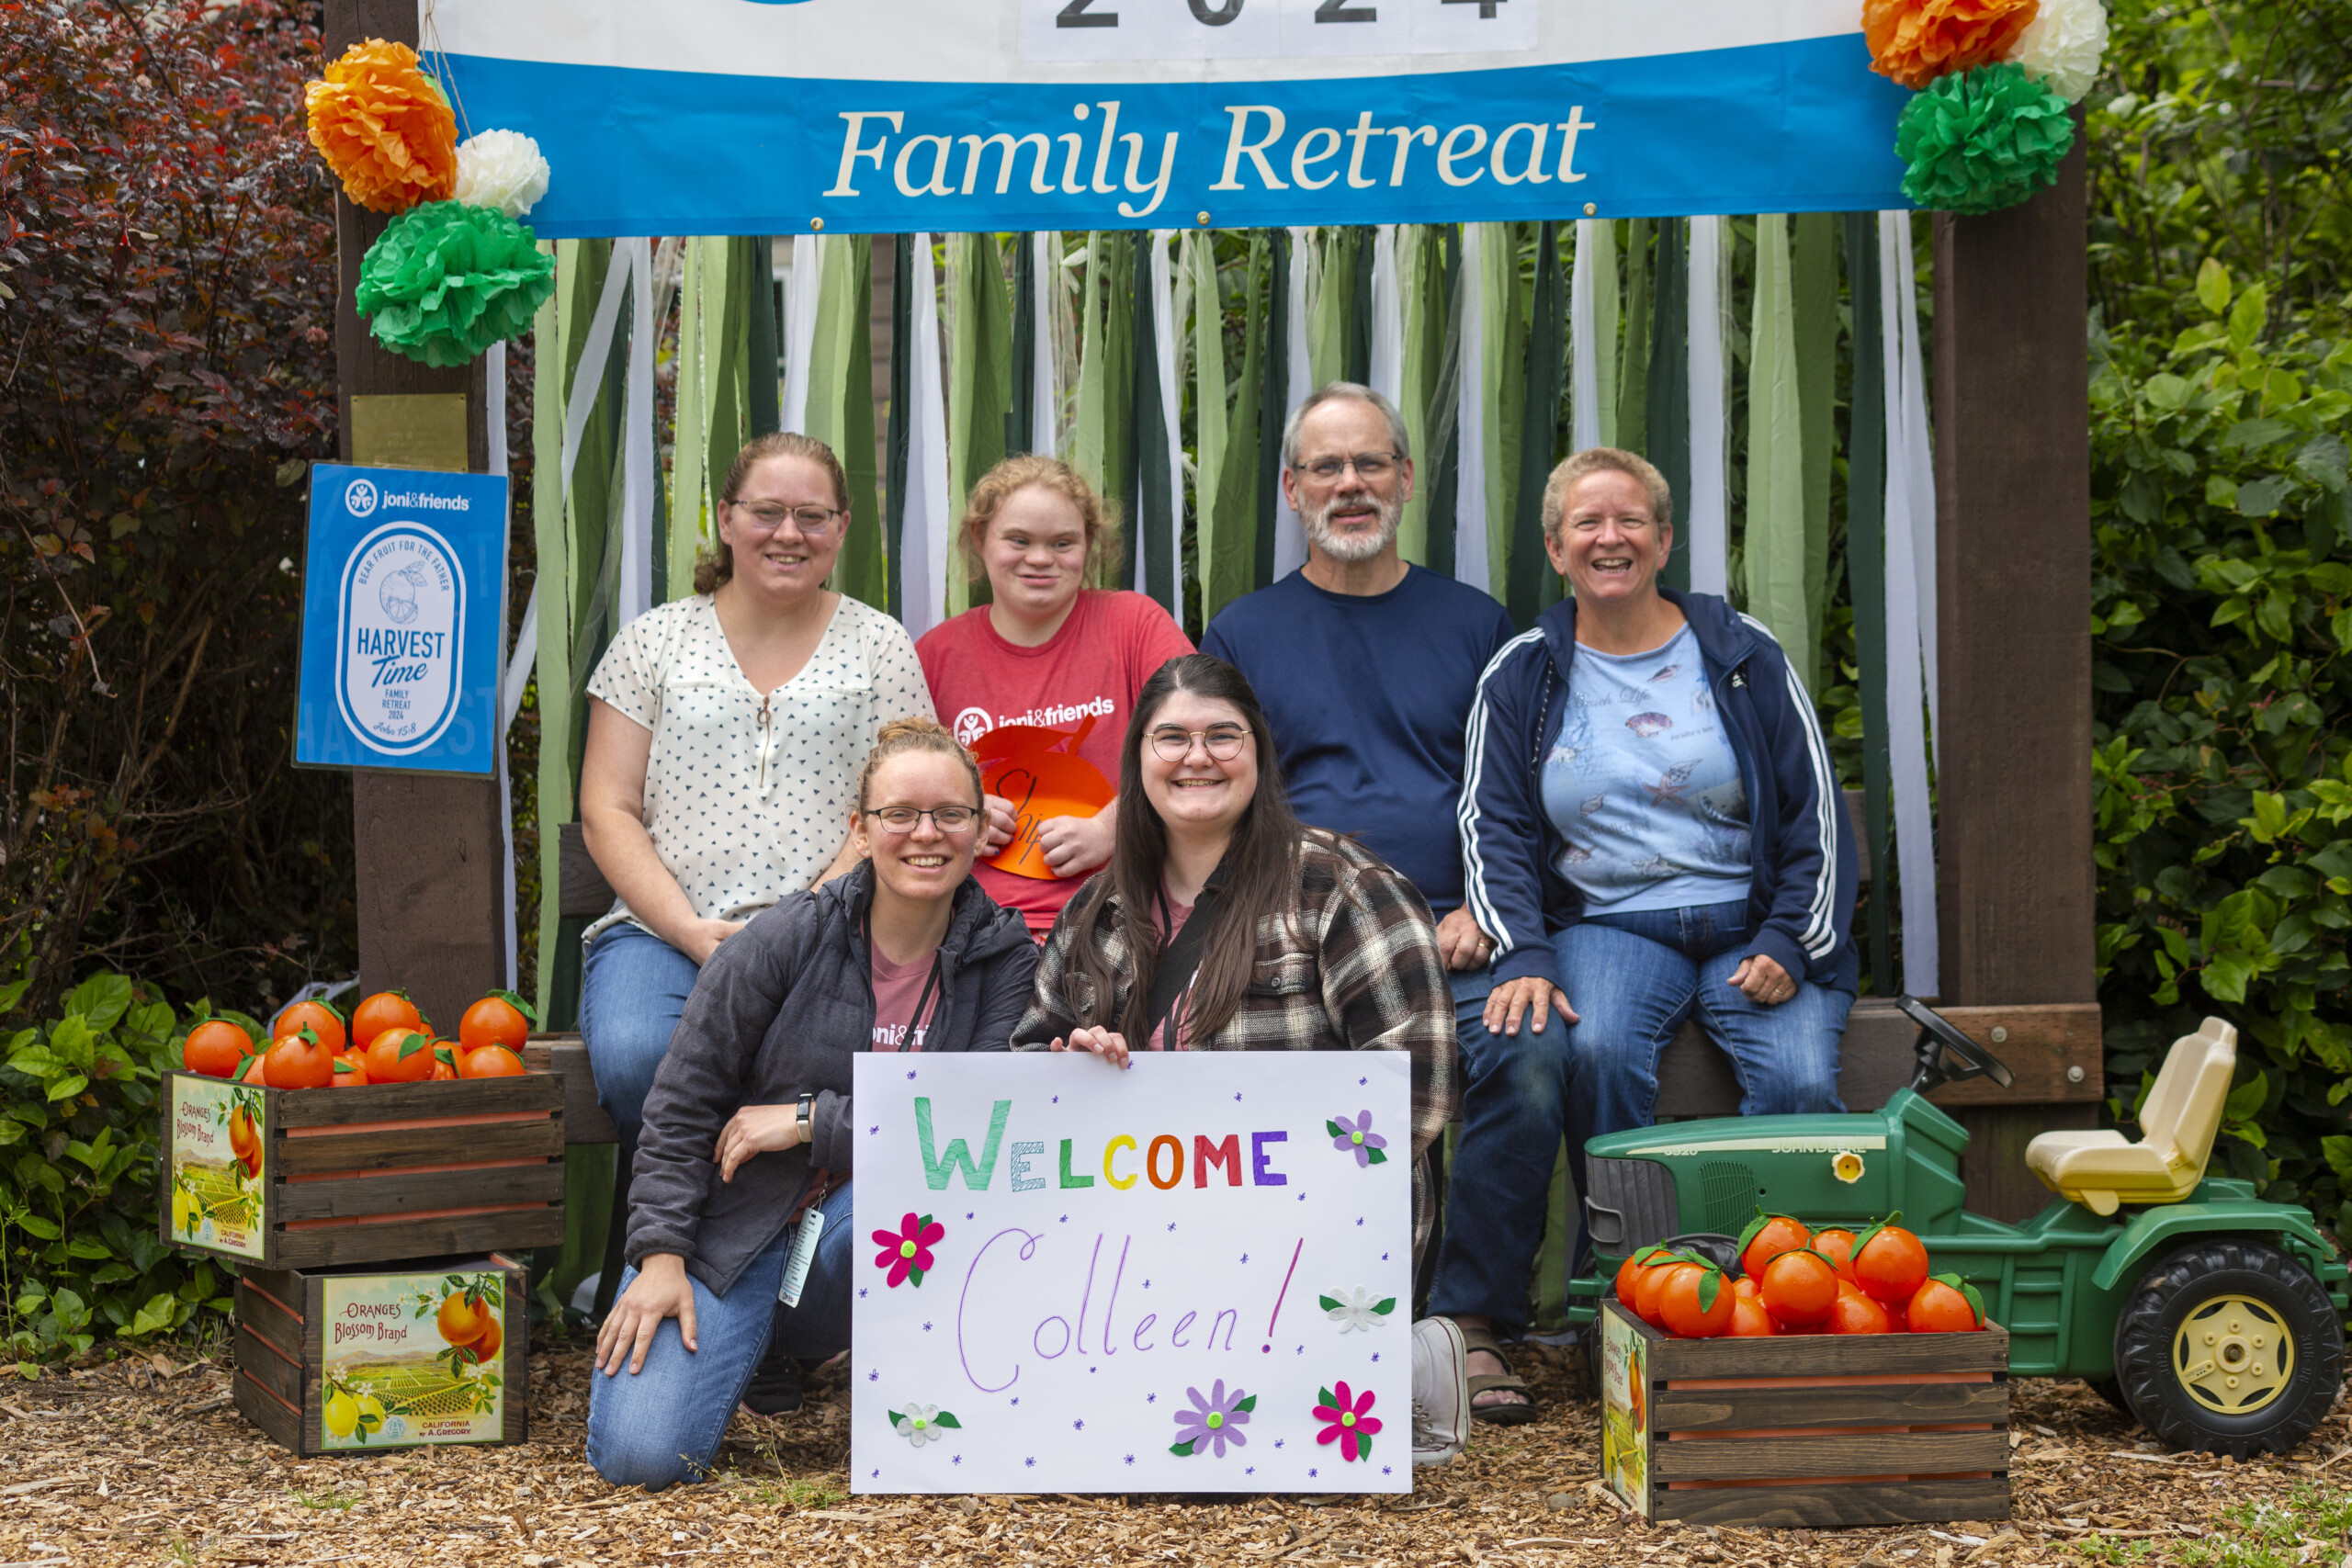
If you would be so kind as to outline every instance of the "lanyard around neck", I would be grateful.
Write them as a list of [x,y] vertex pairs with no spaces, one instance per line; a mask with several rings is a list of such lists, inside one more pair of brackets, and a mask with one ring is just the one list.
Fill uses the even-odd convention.
[[[933,962],[908,1022],[908,1039],[912,1040],[918,1028],[922,1026],[935,988],[939,987],[944,969],[944,941],[933,949]],[[878,953],[872,931],[870,905],[864,920],[864,934],[869,953],[869,990],[871,987],[870,974],[872,960]]]

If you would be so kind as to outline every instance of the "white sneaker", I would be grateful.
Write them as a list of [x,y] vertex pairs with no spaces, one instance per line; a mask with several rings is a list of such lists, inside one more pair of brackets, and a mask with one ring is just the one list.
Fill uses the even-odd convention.
[[1413,1465],[1443,1465],[1462,1453],[1471,1418],[1465,1343],[1461,1329],[1448,1317],[1432,1317],[1416,1321],[1411,1331],[1412,1360]]

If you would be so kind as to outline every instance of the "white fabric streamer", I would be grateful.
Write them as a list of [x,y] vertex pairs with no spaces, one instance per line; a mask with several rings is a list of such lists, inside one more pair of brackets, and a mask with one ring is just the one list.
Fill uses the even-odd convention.
[[[1904,287],[1891,297],[1897,299],[1901,324],[1904,467],[1908,484],[1919,632],[1930,740],[1939,742],[1940,734],[1936,531],[1937,505],[1917,306],[1911,225],[1905,220],[1893,225]],[[1890,434],[1898,428],[1890,421]]]
[[1167,607],[1180,626],[1184,619],[1184,578],[1182,544],[1184,510],[1184,455],[1180,424],[1181,406],[1177,367],[1182,344],[1174,298],[1170,243],[1175,231],[1156,230],[1151,232],[1148,276],[1153,310],[1156,367],[1169,472],[1170,513],[1168,520],[1170,568],[1170,597]]
[[1690,583],[1694,591],[1723,596],[1728,594],[1727,433],[1722,297],[1722,218],[1700,215],[1690,220],[1687,322],[1689,378],[1690,475],[1688,513]]
[[1598,244],[1595,234],[1610,220],[1580,219],[1575,223],[1576,242],[1571,273],[1569,314],[1571,353],[1570,400],[1572,447],[1580,450],[1601,445],[1601,418],[1596,321],[1597,268],[1588,263]]
[[[1286,421],[1289,412],[1297,408],[1313,390],[1308,343],[1308,256],[1312,229],[1296,225],[1288,230],[1291,244],[1288,298]],[[1273,554],[1273,574],[1278,580],[1306,563],[1307,552],[1303,523],[1295,510],[1284,500],[1278,498]]]
[[1462,254],[1455,303],[1459,371],[1455,378],[1457,475],[1455,504],[1455,578],[1483,592],[1493,592],[1488,559],[1484,422],[1486,418],[1483,277],[1485,226],[1465,222],[1462,231]]
[[[535,576],[501,692],[495,775],[501,807],[505,989],[514,990],[517,983],[518,902],[514,861],[514,823],[509,789],[506,738],[526,685],[536,652],[538,584]],[[488,454],[487,471],[494,476],[510,474],[510,459],[506,424],[507,377],[505,344],[503,340],[491,344],[485,355],[485,411]]]
[[1403,310],[1396,254],[1397,225],[1385,224],[1376,227],[1371,281],[1369,366],[1370,386],[1401,409],[1403,399]]
[[809,387],[809,367],[817,328],[821,236],[801,235],[793,237],[787,299],[786,366],[779,427],[784,432],[805,433]]
[[[1911,469],[1923,454],[1909,440],[1911,354],[1916,344],[1915,282],[1907,211],[1880,213],[1881,337],[1887,439],[1884,592],[1887,630],[1887,702],[1896,852],[1904,942],[1903,989],[1917,996],[1939,995],[1939,948],[1927,737],[1923,725],[1923,649],[1932,625],[1921,615],[1919,570],[1916,560],[1923,533],[1917,508],[1919,485]],[[1906,344],[1902,324],[1906,316],[1912,320],[1912,340]]]
[[1033,401],[1030,448],[1034,452],[1049,456],[1058,456],[1060,390],[1057,381],[1058,362],[1055,348],[1055,309],[1061,273],[1059,231],[1038,231],[1032,234],[1034,342],[1033,363]]
[[650,608],[654,509],[660,479],[654,446],[653,365],[657,330],[653,307],[650,238],[637,237],[616,242],[616,253],[625,248],[630,254],[632,327],[626,377],[623,436],[623,510],[614,624],[616,630]]
[[911,418],[899,559],[901,619],[910,636],[918,638],[945,617],[946,574],[951,528],[947,464],[947,436],[942,374],[936,270],[931,233],[911,235],[911,319],[913,340],[910,347]]
[[604,285],[577,364],[566,408],[561,461],[562,491],[568,504],[573,475],[585,426],[592,413],[606,371],[621,301],[632,270],[630,251],[624,243],[614,245]]

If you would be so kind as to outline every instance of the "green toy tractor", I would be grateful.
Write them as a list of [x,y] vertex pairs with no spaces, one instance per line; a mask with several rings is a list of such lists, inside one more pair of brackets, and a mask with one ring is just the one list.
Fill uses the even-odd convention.
[[2011,1375],[2083,1378],[2167,1444],[2245,1458],[2259,1449],[2285,1452],[2327,1414],[2343,1378],[2346,1269],[2304,1208],[2258,1201],[2250,1183],[2204,1174],[2235,1066],[2235,1030],[2216,1019],[2175,1043],[2143,1109],[2137,1143],[2111,1131],[2044,1133],[2028,1147],[2028,1164],[2057,1198],[2022,1225],[1967,1213],[1958,1161],[1969,1134],[1923,1096],[1940,1085],[1984,1075],[2006,1088],[2009,1070],[1950,1021],[1907,996],[1899,1004],[1919,1026],[1915,1076],[1879,1112],[1690,1121],[1595,1136],[1588,1145],[1587,1227],[1594,1271],[1569,1283],[1571,1322],[1589,1324],[1620,1261],[1640,1246],[1679,1238],[1721,1251],[1758,1211],[1791,1214],[1811,1226],[1864,1222],[1897,1212],[1926,1246],[1936,1272],[1957,1272],[1980,1290],[1988,1316],[2009,1332]]

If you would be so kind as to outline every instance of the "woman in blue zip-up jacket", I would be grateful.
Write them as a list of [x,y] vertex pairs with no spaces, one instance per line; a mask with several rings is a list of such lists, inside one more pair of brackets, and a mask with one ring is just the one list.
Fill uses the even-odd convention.
[[1464,1122],[1431,1308],[1474,1329],[1521,1327],[1557,1141],[1565,1131],[1579,1192],[1587,1137],[1652,1122],[1660,1052],[1690,1016],[1734,1061],[1746,1115],[1836,1111],[1838,1045],[1858,978],[1849,923],[1858,884],[1851,829],[1810,698],[1770,632],[1718,597],[1658,587],[1672,542],[1670,491],[1655,467],[1632,453],[1594,447],[1563,461],[1546,484],[1543,510],[1546,552],[1575,592],[1498,653],[1483,674],[1467,728],[1468,771],[1459,817],[1469,912],[1497,950],[1487,1049],[1467,1060]]

